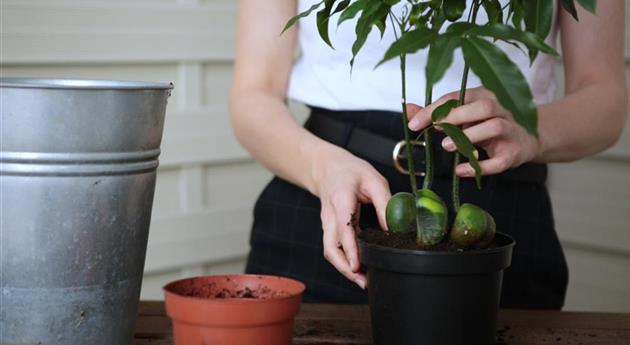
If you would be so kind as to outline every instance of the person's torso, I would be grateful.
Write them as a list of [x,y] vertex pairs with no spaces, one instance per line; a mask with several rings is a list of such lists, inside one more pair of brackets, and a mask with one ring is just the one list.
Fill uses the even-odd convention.
[[[356,37],[354,30],[356,19],[346,21],[337,28],[336,25],[339,13],[330,19],[330,39],[335,49],[331,49],[320,39],[315,22],[315,13],[301,20],[298,27],[298,40],[301,53],[291,73],[288,95],[291,99],[313,106],[335,110],[359,110],[366,109],[400,111],[401,83],[399,60],[394,59],[374,69],[387,49],[395,39],[394,32],[390,24],[381,39],[379,31],[375,29],[371,32],[364,46],[357,56],[351,74],[349,62],[352,56],[351,47]],[[527,53],[520,49],[502,42],[497,42],[522,71],[529,83],[536,102],[542,104],[552,101],[556,90],[554,79],[555,58],[541,53],[531,66]],[[407,96],[409,102],[424,104],[425,66],[428,51],[426,49],[407,57]],[[444,94],[459,89],[464,65],[461,50],[457,49],[455,53],[453,63],[441,81],[434,87],[433,94],[435,99]],[[557,21],[554,13],[551,33],[546,40],[548,44],[555,46],[557,31]],[[298,12],[304,11],[320,0],[299,0]],[[477,77],[471,72],[468,82],[468,88],[482,85]],[[479,15],[478,23],[485,23],[487,18],[482,10]],[[400,16],[404,2],[394,8],[394,12]]]

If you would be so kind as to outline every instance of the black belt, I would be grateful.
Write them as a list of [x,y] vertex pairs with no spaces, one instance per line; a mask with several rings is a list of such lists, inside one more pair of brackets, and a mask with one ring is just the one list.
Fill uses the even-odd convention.
[[[400,140],[375,133],[366,128],[357,127],[354,123],[340,120],[334,118],[334,111],[315,109],[305,124],[306,129],[326,141],[346,149],[358,157],[390,167],[395,167],[393,151]],[[547,175],[547,169],[545,164],[526,163],[518,167],[494,176],[501,180],[538,183],[544,185]],[[449,178],[452,174],[453,155],[441,148],[441,142],[444,137],[443,133],[435,133],[432,137],[434,164],[434,176]],[[414,146],[413,154],[416,171],[424,171],[425,153],[423,146]],[[480,149],[480,159],[488,158],[484,151]],[[405,159],[398,159],[406,170]]]

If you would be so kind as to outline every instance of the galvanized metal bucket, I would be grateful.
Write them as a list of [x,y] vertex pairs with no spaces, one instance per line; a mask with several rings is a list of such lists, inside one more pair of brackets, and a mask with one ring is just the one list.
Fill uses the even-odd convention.
[[0,82],[0,265],[0,344],[21,344],[108,345],[132,343],[143,270],[166,105],[172,84],[116,81],[20,79],[2,78]]

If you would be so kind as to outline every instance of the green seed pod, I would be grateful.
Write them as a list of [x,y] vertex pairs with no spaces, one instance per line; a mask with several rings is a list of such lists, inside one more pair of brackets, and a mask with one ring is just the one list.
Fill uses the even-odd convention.
[[481,248],[487,246],[494,238],[496,231],[496,225],[494,219],[489,213],[477,206],[470,204],[462,204],[457,214],[449,236],[451,241],[459,248],[465,249],[472,247]]
[[416,207],[418,218],[419,226],[416,240],[419,245],[424,246],[433,246],[441,242],[445,236],[448,222],[448,210],[442,199],[435,193],[428,189],[420,189],[417,194]]
[[477,248],[486,248],[493,240],[496,234],[496,224],[494,219],[491,214],[485,211],[484,211],[486,215],[488,222],[485,235],[476,245]]
[[389,231],[397,233],[402,233],[414,231],[416,228],[416,221],[415,198],[413,194],[406,192],[399,192],[391,197],[386,207],[386,221]]

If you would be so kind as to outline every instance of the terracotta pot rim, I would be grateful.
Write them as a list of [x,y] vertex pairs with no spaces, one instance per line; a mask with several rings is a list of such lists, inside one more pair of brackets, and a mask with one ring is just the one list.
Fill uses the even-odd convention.
[[[238,304],[260,304],[286,300],[292,299],[304,293],[306,286],[301,282],[291,278],[280,276],[256,274],[226,274],[224,275],[207,275],[190,277],[172,281],[162,287],[163,292],[170,297],[176,299],[199,302],[202,303],[218,303],[225,304],[229,303]],[[264,299],[250,298],[227,298],[223,299],[198,297],[194,296],[187,296],[179,294],[171,290],[172,286],[181,282],[194,279],[207,278],[215,278],[219,279],[226,278],[233,278],[237,277],[253,277],[260,278],[263,282],[267,279],[276,279],[283,280],[291,284],[297,285],[297,290],[289,292],[287,295],[271,298]]]

